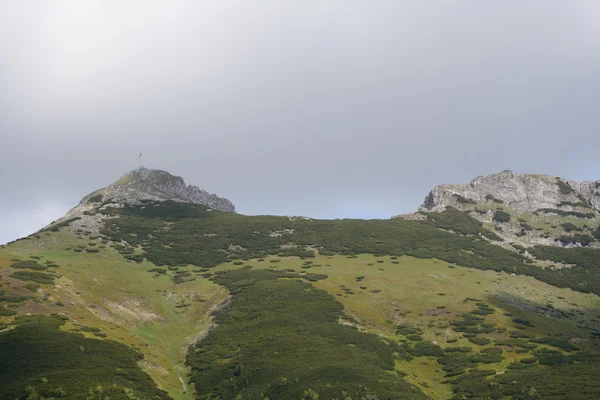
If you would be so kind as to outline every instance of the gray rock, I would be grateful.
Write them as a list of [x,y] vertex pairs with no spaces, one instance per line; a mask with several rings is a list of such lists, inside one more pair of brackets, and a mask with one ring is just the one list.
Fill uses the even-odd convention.
[[191,185],[187,186],[182,178],[161,170],[149,169],[141,167],[126,174],[108,187],[98,190],[84,197],[77,206],[72,209],[63,217],[57,220],[43,229],[72,218],[81,218],[71,224],[72,230],[84,229],[93,233],[98,233],[107,217],[101,214],[91,215],[95,209],[102,208],[107,206],[121,208],[126,204],[134,205],[139,204],[144,200],[185,202],[204,205],[213,210],[228,212],[235,212],[235,207],[228,199],[222,198]]
[[418,210],[440,212],[450,205],[459,208],[467,202],[501,202],[516,210],[532,212],[543,208],[559,208],[566,211],[587,208],[577,204],[585,203],[596,211],[600,211],[600,181],[587,181],[580,183],[573,181],[546,175],[530,174],[516,174],[511,171],[507,170],[502,172],[486,176],[479,176],[467,184],[449,185],[437,185],[427,196]]
[[227,212],[235,212],[235,207],[228,199],[222,198],[191,185],[187,186],[182,178],[171,174],[165,171],[141,167],[128,173],[112,184],[83,198],[79,204],[87,203],[90,198],[101,196],[101,203],[138,204],[143,200],[163,201],[170,200],[204,205],[212,209]]

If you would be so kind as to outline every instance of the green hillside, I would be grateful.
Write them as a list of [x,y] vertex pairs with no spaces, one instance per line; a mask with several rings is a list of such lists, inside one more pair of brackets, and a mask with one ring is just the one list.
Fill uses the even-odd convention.
[[150,201],[137,206],[95,208],[85,216],[104,219],[102,229],[74,228],[73,219],[0,248],[0,393],[8,399],[68,398],[281,399],[457,399],[469,398],[518,399],[597,399],[600,392],[594,378],[600,365],[600,251],[591,247],[520,246],[504,241],[492,223],[480,222],[466,212],[451,208],[421,220],[328,220],[267,216],[249,216],[210,210],[198,204]]

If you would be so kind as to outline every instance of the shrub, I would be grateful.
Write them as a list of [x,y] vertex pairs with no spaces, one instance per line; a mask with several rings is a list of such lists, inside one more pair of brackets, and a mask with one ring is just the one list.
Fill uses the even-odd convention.
[[510,214],[504,211],[499,210],[494,213],[493,221],[497,222],[498,223],[506,223],[510,221],[512,219],[511,218]]
[[42,284],[52,284],[54,281],[54,276],[43,272],[29,271],[17,271],[10,276],[14,278],[23,281],[31,281]]
[[481,337],[471,337],[473,338],[469,338],[468,340],[473,343],[482,346],[491,343],[491,340],[487,338]]
[[513,317],[512,322],[523,325],[531,327],[535,327],[534,326],[530,321],[520,318],[514,318]]
[[494,197],[493,195],[489,194],[485,196],[485,199],[489,201],[493,201],[493,202],[501,204],[504,203],[503,201]]
[[579,243],[583,246],[587,246],[592,242],[594,241],[594,238],[588,235],[584,234],[573,234],[575,235],[567,236],[561,236],[554,240],[560,242],[564,245],[570,244],[573,243]]
[[[150,377],[138,367],[138,362],[142,360],[142,355],[131,348],[117,342],[87,339],[81,334],[66,332],[59,329],[64,320],[58,317],[17,316],[15,328],[0,334],[0,352],[2,359],[0,366],[0,397],[4,399],[45,399],[66,397],[80,399],[89,398],[89,390],[100,386],[104,388],[101,398],[123,399],[124,387],[132,389],[139,398],[167,400],[171,398],[165,392],[158,390]],[[93,398],[100,398],[96,392]]]
[[0,316],[12,316],[16,315],[16,311],[1,307],[0,308]]
[[521,359],[518,361],[523,364],[535,364],[537,362],[537,358],[535,357],[529,357]]
[[19,261],[12,264],[11,265],[12,268],[29,269],[38,271],[42,271],[47,269],[48,267],[47,265],[43,265],[34,260],[25,260],[23,261]]
[[576,194],[576,192],[571,186],[559,179],[556,180],[556,185],[558,186],[560,194],[567,195],[572,194]]
[[439,357],[444,355],[444,350],[437,345],[429,342],[422,341],[416,344],[408,350],[409,354],[416,357],[423,356],[430,356]]
[[465,204],[477,204],[477,202],[469,198],[467,198],[458,194],[453,194],[453,196],[456,200],[458,203]]
[[537,210],[537,212],[559,214],[557,215],[568,217],[575,217],[581,219],[593,219],[596,215],[597,214],[591,212],[587,213],[583,213],[574,211],[565,211],[557,209],[545,208]]
[[207,337],[190,347],[186,362],[191,368],[191,381],[195,384],[198,398],[214,398],[235,399],[243,386],[244,398],[298,399],[305,395],[309,389],[323,399],[351,397],[359,399],[369,397],[400,399],[425,399],[422,393],[412,390],[409,384],[393,372],[395,365],[393,353],[404,354],[406,350],[395,343],[384,343],[381,338],[338,323],[343,314],[343,306],[328,294],[299,279],[278,279],[283,278],[298,278],[298,274],[279,270],[231,270],[215,274],[213,281],[230,289],[233,297],[227,308],[215,314],[216,326]]
[[581,231],[581,228],[577,227],[575,224],[568,222],[564,223],[562,223],[561,226],[566,232],[577,231]]
[[520,223],[520,227],[524,230],[529,231],[535,230],[534,229],[532,226],[525,223]]

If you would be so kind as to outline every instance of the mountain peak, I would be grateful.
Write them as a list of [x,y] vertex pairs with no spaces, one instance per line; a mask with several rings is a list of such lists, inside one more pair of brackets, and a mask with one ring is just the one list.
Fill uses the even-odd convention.
[[113,202],[131,204],[137,204],[143,200],[164,201],[168,200],[201,204],[216,210],[228,212],[235,212],[235,207],[230,201],[192,185],[187,185],[182,177],[173,175],[163,170],[140,167],[124,175],[112,184],[85,197],[82,202],[86,201],[95,196],[101,196],[103,202]]
[[96,233],[103,225],[103,217],[94,212],[97,208],[108,207],[123,207],[127,205],[138,205],[145,201],[170,201],[183,202],[203,205],[211,209],[226,212],[235,212],[235,207],[229,200],[210,193],[195,186],[186,184],[182,177],[176,176],[162,170],[141,167],[129,172],[107,187],[95,191],[82,198],[78,205],[69,211],[66,215],[42,229],[47,229],[69,220],[76,220],[75,229],[85,228]]
[[92,198],[103,203],[114,203],[137,204],[144,200],[163,201],[168,200],[201,204],[216,210],[228,212],[235,212],[235,206],[228,200],[207,192],[193,185],[187,186],[183,178],[162,170],[141,167],[129,172],[107,187],[94,192],[82,199],[80,204],[88,203]]
[[494,201],[504,203],[517,210],[526,211],[535,211],[539,209],[563,207],[575,207],[592,208],[600,212],[600,181],[586,181],[581,183],[563,178],[537,174],[519,174],[509,170],[485,176],[480,176],[465,184],[447,184],[435,186],[426,197],[419,210],[424,211],[442,211],[449,206],[461,208],[461,205],[472,203],[482,203]]

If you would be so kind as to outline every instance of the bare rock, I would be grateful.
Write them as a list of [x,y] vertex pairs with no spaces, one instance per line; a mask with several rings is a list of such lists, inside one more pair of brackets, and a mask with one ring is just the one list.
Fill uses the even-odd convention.
[[499,173],[486,176],[479,176],[467,184],[449,184],[435,186],[426,198],[418,210],[440,212],[450,205],[459,208],[464,204],[473,203],[493,202],[505,204],[513,209],[523,211],[534,211],[545,208],[570,210],[580,207],[593,209],[600,212],[600,181],[593,182],[589,181],[580,183],[570,180],[545,175],[533,174],[518,174],[507,170]]

